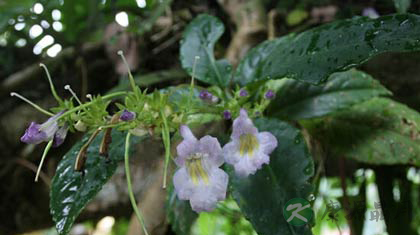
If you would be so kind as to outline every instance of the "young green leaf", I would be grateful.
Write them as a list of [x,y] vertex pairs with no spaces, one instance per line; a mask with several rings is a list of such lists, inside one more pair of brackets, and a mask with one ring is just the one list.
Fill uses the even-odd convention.
[[[50,212],[55,222],[57,231],[61,235],[66,235],[70,230],[76,218],[91,199],[100,191],[102,187],[115,172],[118,163],[124,159],[124,149],[125,133],[117,131],[112,131],[112,142],[110,146],[109,158],[99,155],[99,148],[103,134],[97,136],[88,149],[87,154],[87,159],[85,163],[84,175],[80,172],[74,171],[74,166],[77,154],[83,144],[88,140],[87,136],[73,146],[60,162],[55,175],[52,181],[50,196]],[[137,137],[131,140],[132,144],[138,143],[141,140]]]
[[278,139],[278,146],[270,156],[270,161],[269,165],[265,165],[253,175],[243,178],[236,176],[233,170],[229,170],[230,179],[233,196],[244,214],[249,220],[258,234],[273,235],[279,234],[283,235],[312,234],[308,225],[299,227],[295,227],[287,223],[283,215],[283,209],[285,205],[290,199],[297,198],[301,198],[306,199],[312,189],[311,185],[306,181],[313,175],[313,162],[308,150],[304,139],[299,130],[288,124],[277,119],[260,118],[255,123],[260,131],[269,131]]
[[344,71],[361,64],[377,54],[388,52],[403,52],[420,50],[420,16],[412,14],[399,14],[385,16],[375,19],[370,19],[366,17],[361,17],[339,21],[323,25],[296,35],[290,35],[273,40],[264,42],[249,52],[238,66],[234,78],[237,83],[244,85],[261,80],[276,79],[286,77],[317,84],[324,82],[333,72]]
[[216,41],[220,38],[224,31],[224,26],[222,22],[215,17],[203,14],[195,18],[187,27],[184,32],[180,50],[180,58],[183,68],[193,77],[193,71],[194,63],[196,63],[194,76],[199,80],[214,85],[225,86],[229,83],[231,76],[231,66],[226,59],[216,60],[213,53]]
[[332,155],[349,157],[358,161],[373,164],[407,164],[420,166],[420,114],[404,105],[386,98],[375,98],[366,102],[359,104],[348,110],[326,118],[317,120],[303,122],[304,126],[308,129],[311,135],[322,143],[325,149]]
[[272,101],[269,110],[273,115],[283,119],[296,120],[320,117],[349,107],[353,105],[367,100],[380,95],[391,95],[391,92],[389,91],[369,75],[363,72],[355,70],[351,70],[344,72],[334,73],[325,85],[317,86],[291,79],[284,79],[277,93],[275,100]]

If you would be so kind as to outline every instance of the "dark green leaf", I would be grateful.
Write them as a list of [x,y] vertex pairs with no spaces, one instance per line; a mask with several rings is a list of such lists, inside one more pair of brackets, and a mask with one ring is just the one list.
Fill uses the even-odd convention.
[[[118,163],[124,159],[125,133],[113,130],[112,135],[112,142],[110,145],[109,159],[99,155],[99,147],[103,134],[97,136],[89,148],[87,154],[87,159],[85,164],[84,177],[81,173],[74,170],[75,159],[81,146],[89,139],[86,137],[75,145],[63,158],[58,165],[56,173],[52,181],[50,205],[50,212],[56,224],[56,229],[60,235],[67,235],[76,218],[91,199],[100,191],[102,187],[115,172]],[[138,142],[140,138],[136,137],[131,140],[133,145]]]
[[176,195],[172,184],[168,190],[167,203],[166,201],[167,209],[167,216],[168,220],[171,225],[173,231],[178,235],[189,234],[192,226],[199,215],[192,210],[188,200],[179,200]]
[[420,50],[420,16],[412,14],[386,15],[377,19],[371,19],[363,17],[333,22],[296,35],[291,35],[265,42],[250,51],[241,62],[235,74],[235,81],[242,85],[261,80],[287,77],[312,83],[318,84],[326,80],[331,73],[345,70],[357,66],[378,54],[391,51],[402,52]]
[[350,70],[345,72],[335,73],[330,77],[328,82],[322,86],[317,86],[291,79],[284,79],[278,91],[275,99],[271,104],[269,108],[273,114],[281,118],[295,120],[311,118],[323,116],[339,110],[341,110],[379,95],[390,95],[391,93],[378,82],[369,75],[363,72],[355,70]]
[[195,18],[187,27],[184,32],[180,50],[180,58],[183,68],[191,75],[193,75],[193,69],[195,57],[200,56],[196,63],[195,72],[195,77],[204,82],[215,85],[225,86],[229,83],[231,72],[231,66],[228,61],[224,59],[216,61],[213,54],[214,46],[216,42],[224,32],[224,27],[222,22],[215,17],[203,14]]
[[255,123],[260,131],[269,131],[276,136],[279,144],[277,148],[270,156],[270,164],[257,171],[256,175],[251,175],[246,178],[240,178],[235,175],[233,171],[229,171],[230,176],[231,188],[233,192],[233,196],[244,214],[250,221],[257,232],[262,235],[280,235],[311,234],[311,230],[307,225],[300,227],[294,227],[286,222],[283,216],[283,208],[286,202],[294,198],[307,198],[312,188],[307,181],[313,174],[313,162],[306,146],[306,143],[299,130],[286,123],[276,119],[260,118]]
[[404,105],[386,98],[375,98],[361,104],[356,105],[347,111],[344,111],[330,117],[324,119],[302,122],[311,134],[322,143],[327,151],[336,156],[343,156],[355,159],[355,160],[372,164],[409,164],[420,166],[420,114]]

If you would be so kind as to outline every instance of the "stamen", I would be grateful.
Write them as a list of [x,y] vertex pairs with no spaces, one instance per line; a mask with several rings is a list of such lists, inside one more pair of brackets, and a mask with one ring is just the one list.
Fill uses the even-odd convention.
[[40,67],[41,67],[45,70],[49,84],[50,84],[50,88],[53,95],[56,100],[61,104],[62,102],[62,100],[58,95],[56,91],[53,83],[49,72],[46,66],[44,65],[46,64],[40,63]]
[[193,66],[192,76],[191,80],[190,91],[190,96],[188,102],[188,107],[190,107],[191,102],[193,95],[194,91],[194,87],[195,73],[197,61],[201,58],[199,56],[195,56]]
[[127,69],[129,77],[130,83],[131,86],[134,92],[136,92],[136,86],[133,76],[132,76],[130,68],[127,62],[123,52],[124,51],[120,50],[116,53],[119,55],[120,55],[123,61],[123,62]]
[[88,99],[92,102],[93,100],[93,96],[91,94],[87,94],[86,97]]
[[11,92],[10,95],[13,97],[14,96],[24,101],[29,104],[36,109],[41,112],[45,114],[50,116],[54,116],[54,114],[42,108],[34,103],[30,101],[26,98],[19,94],[15,92]]
[[209,182],[209,177],[205,168],[203,165],[203,161],[202,160],[204,156],[200,153],[196,153],[186,160],[186,166],[189,174],[194,184],[194,185],[198,185],[199,181],[201,180],[204,184],[208,184]]
[[247,133],[249,134],[242,134],[240,137],[240,144],[239,151],[241,156],[243,156],[246,154],[248,154],[250,156],[252,156],[255,149],[257,149],[259,145],[257,138],[256,139],[255,135],[251,134]]
[[77,96],[75,92],[71,89],[70,85],[65,85],[64,88],[65,89],[69,91],[79,104],[80,105],[82,105],[82,103]]

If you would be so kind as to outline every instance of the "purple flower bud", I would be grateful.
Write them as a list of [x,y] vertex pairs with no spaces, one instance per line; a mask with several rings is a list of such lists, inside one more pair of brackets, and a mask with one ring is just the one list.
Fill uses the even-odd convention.
[[378,13],[374,8],[370,7],[366,8],[364,8],[362,14],[364,16],[366,16],[372,19],[374,19],[379,18],[379,14]]
[[30,126],[26,129],[25,133],[21,138],[20,140],[25,143],[30,144],[38,144],[45,141],[46,142],[50,141],[52,139],[59,128],[58,125],[57,120],[64,112],[63,110],[52,117],[50,118],[45,122],[41,124],[38,124],[34,122],[31,122]]
[[229,110],[225,110],[223,113],[224,119],[228,120],[231,119],[231,112]]
[[175,161],[180,168],[174,173],[173,181],[176,194],[180,200],[189,200],[193,210],[197,212],[213,210],[216,206],[217,202],[225,199],[228,182],[228,176],[223,170],[219,168],[224,162],[221,147],[217,139],[207,135],[198,140],[187,126],[183,125],[180,129],[181,136],[183,137],[183,141],[177,146],[177,157]]
[[249,95],[247,91],[248,90],[242,89],[241,89],[239,93],[239,94],[241,97],[245,97]]
[[199,98],[205,101],[212,101],[213,96],[212,93],[211,93],[206,90],[202,90],[201,92],[200,90],[199,97]]
[[265,98],[270,100],[274,98],[275,96],[275,94],[273,90],[268,90],[265,94]]
[[136,118],[136,114],[137,113],[126,110],[124,110],[121,115],[120,118],[121,121],[130,121]]
[[233,121],[233,129],[231,137],[231,141],[224,146],[222,152],[226,162],[234,166],[236,174],[240,176],[247,176],[254,173],[261,168],[263,164],[268,164],[270,160],[269,155],[278,145],[276,137],[269,132],[259,132],[257,128],[254,125],[252,121],[248,116],[247,111],[241,108],[240,116]]

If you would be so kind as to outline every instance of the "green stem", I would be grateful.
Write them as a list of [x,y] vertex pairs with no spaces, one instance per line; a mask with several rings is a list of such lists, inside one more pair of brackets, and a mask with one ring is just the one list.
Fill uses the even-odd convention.
[[42,108],[36,104],[32,102],[26,98],[15,92],[11,92],[10,95],[13,96],[17,97],[29,104],[36,109],[41,112],[45,114],[50,116],[54,116],[54,114]]
[[54,97],[60,105],[63,103],[62,99],[59,97],[56,91],[50,75],[48,70],[46,66],[42,63],[40,63],[40,67],[42,67],[44,69],[47,76],[48,81],[50,86],[51,91]]
[[125,168],[127,181],[127,185],[131,204],[138,220],[142,227],[145,235],[149,235],[146,228],[143,217],[137,206],[137,205],[132,188],[131,180],[130,176],[129,159],[129,149],[131,133],[127,133],[125,145]]
[[39,177],[44,160],[50,149],[53,143],[53,139],[51,140],[50,140],[45,148],[39,165],[36,173],[35,182],[37,182]]
[[162,138],[164,143],[165,151],[165,161],[163,177],[163,188],[166,188],[167,182],[167,173],[169,164],[170,156],[170,141],[169,130],[166,118],[164,115],[164,112],[161,110],[160,112],[162,117],[164,126],[163,125],[162,132]]
[[[64,114],[59,117],[59,119],[61,119],[68,116],[73,113],[77,111],[85,108],[90,106],[91,105],[95,103],[93,102],[88,102],[74,108],[65,112]],[[122,92],[117,92],[107,95],[103,96],[102,99],[108,99],[127,94],[127,92],[125,91],[120,91]]]

